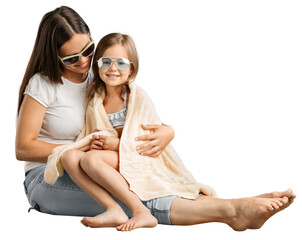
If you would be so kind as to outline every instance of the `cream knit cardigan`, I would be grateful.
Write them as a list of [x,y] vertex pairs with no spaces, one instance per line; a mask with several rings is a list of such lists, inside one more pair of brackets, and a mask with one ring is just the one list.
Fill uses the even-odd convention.
[[[130,92],[126,120],[120,142],[119,151],[120,167],[119,171],[128,182],[132,191],[137,194],[140,199],[145,201],[150,199],[172,195],[176,195],[190,199],[195,199],[199,193],[215,197],[216,193],[211,187],[197,182],[183,164],[180,158],[170,143],[159,156],[155,158],[139,155],[136,149],[137,143],[135,137],[146,134],[147,132],[141,128],[141,124],[162,124],[156,113],[154,106],[151,100],[144,90],[139,87],[133,82],[129,83]],[[103,104],[104,95],[96,94],[88,105],[86,113],[86,122],[83,130],[75,143],[68,144],[56,147],[48,158],[47,166],[44,175],[45,181],[50,184],[54,184],[58,177],[62,176],[64,172],[60,159],[62,153],[69,149],[79,149],[85,151],[89,150],[93,134],[100,134],[117,136],[117,132],[112,126],[108,118],[105,110]],[[95,128],[102,131],[95,133],[91,133]]]

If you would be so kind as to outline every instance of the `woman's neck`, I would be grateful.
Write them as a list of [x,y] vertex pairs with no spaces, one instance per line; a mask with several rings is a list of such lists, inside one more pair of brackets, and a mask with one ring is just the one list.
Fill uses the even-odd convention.
[[70,81],[74,83],[81,83],[85,81],[87,77],[88,73],[89,72],[85,73],[78,73],[70,71],[63,71],[62,74],[63,77]]

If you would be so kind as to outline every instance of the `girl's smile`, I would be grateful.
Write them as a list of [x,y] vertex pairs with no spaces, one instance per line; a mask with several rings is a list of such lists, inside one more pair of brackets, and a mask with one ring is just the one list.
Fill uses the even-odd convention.
[[[105,82],[106,86],[115,87],[119,87],[123,84],[127,82],[132,72],[132,68],[131,66],[126,70],[119,70],[116,66],[115,62],[113,62],[111,66],[109,68],[105,69],[99,68],[99,75],[101,79]],[[127,52],[124,46],[120,44],[116,44],[111,47],[107,49],[104,53],[102,57],[105,58],[109,58],[113,59],[124,58],[129,59],[128,53]]]
[[121,76],[118,74],[106,74],[107,77],[111,79],[115,79]]

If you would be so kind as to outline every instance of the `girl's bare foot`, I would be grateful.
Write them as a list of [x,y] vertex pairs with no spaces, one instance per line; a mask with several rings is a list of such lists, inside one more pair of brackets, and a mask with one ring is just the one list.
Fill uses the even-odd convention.
[[284,209],[290,205],[293,201],[289,201],[288,197],[284,196],[283,198],[256,198],[258,197],[238,199],[233,200],[233,209],[234,217],[230,218],[230,220],[227,224],[235,230],[242,231],[248,229],[257,229],[261,227],[268,219],[278,212]]
[[123,223],[127,222],[129,219],[122,209],[120,208],[113,208],[111,209],[107,209],[107,211],[94,217],[84,217],[81,221],[81,222],[84,226],[93,228],[110,227],[115,227],[120,225]]
[[120,231],[130,231],[135,229],[144,227],[148,228],[155,227],[158,223],[157,219],[153,216],[152,216],[148,210],[146,211],[133,212],[133,217],[126,222],[116,227],[117,230]]

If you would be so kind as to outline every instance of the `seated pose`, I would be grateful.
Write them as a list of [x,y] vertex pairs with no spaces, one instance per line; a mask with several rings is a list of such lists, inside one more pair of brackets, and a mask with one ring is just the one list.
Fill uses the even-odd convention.
[[[56,147],[73,143],[83,128],[85,119],[85,112],[88,101],[85,90],[93,78],[93,74],[89,71],[94,49],[94,44],[88,27],[84,21],[75,11],[70,8],[63,6],[45,14],[40,24],[36,41],[33,50],[20,90],[18,109],[18,121],[16,135],[16,158],[26,162],[24,187],[27,197],[32,208],[44,213],[74,216],[87,216],[81,221],[84,225],[92,227],[116,227],[120,230],[133,229],[137,227],[155,225],[155,221],[147,214],[141,219],[127,219],[133,215],[128,207],[113,195],[114,201],[111,194],[89,176],[84,170],[94,170],[88,165],[96,163],[94,153],[98,154],[113,146],[118,139],[111,137],[119,135],[109,130],[100,132],[90,147],[94,150],[84,153],[86,161],[80,165],[76,157],[64,162],[67,170],[69,162],[74,172],[69,171],[62,174],[60,164],[56,165],[62,177],[58,178],[54,185],[47,184],[44,180],[45,163],[48,157]],[[250,228],[260,228],[270,217],[289,206],[295,198],[294,192],[290,189],[283,192],[276,192],[264,194],[254,197],[238,199],[221,199],[202,194],[195,199],[191,195],[184,198],[177,195],[172,195],[153,198],[142,202],[156,219],[161,224],[189,225],[210,222],[222,222],[227,224],[235,230],[244,230]],[[123,152],[132,152],[138,147],[138,152],[155,160],[148,163],[152,164],[156,162],[163,151],[169,149],[168,145],[175,135],[171,127],[162,124],[138,126],[140,135],[132,135],[139,140],[128,144],[131,149],[122,149],[123,134],[121,138],[119,153],[114,150],[109,153],[124,159]],[[135,88],[134,84],[132,90],[127,89],[127,97],[123,93],[116,101],[113,109],[104,109],[108,114],[113,113],[123,108],[126,97],[127,117],[131,111],[131,97]],[[102,158],[101,164],[117,169],[123,174],[123,168],[109,165],[124,162],[116,162],[116,156],[107,164]],[[126,180],[131,188],[131,173]],[[109,209],[113,210],[108,214],[102,214]],[[76,182],[71,179],[69,175],[75,176]],[[197,192],[202,185],[196,184]],[[78,169],[71,165],[73,160]],[[210,189],[203,186],[203,192]],[[138,226],[132,226],[133,220]],[[193,179],[188,175],[187,181]],[[144,136],[145,130],[150,132]],[[140,188],[132,188],[134,192]],[[131,69],[135,66],[132,62]],[[132,177],[135,179],[135,171]],[[95,58],[97,61],[101,56]],[[145,211],[141,206],[140,210]],[[145,124],[150,122],[140,122]]]

